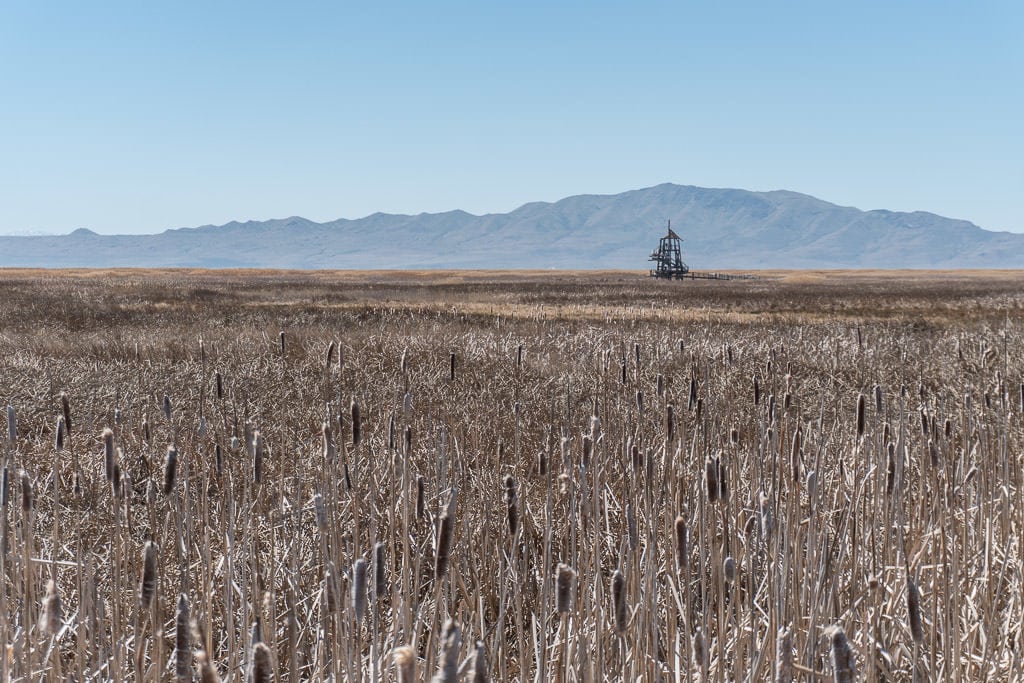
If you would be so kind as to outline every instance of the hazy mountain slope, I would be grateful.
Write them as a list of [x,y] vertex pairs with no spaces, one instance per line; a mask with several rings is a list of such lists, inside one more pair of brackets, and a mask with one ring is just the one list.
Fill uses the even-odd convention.
[[1024,268],[1024,234],[988,232],[971,223],[921,212],[860,211],[789,191],[756,192],[665,184],[615,195],[579,195],[553,203],[532,202],[506,214],[472,215],[462,211],[410,216],[377,213],[357,220],[342,219],[320,224],[299,217],[172,230],[156,235],[101,236],[83,229],[66,236],[0,237],[0,266],[69,267],[160,266],[322,268],[644,268],[669,219],[684,239],[684,258],[693,269],[842,267],[989,268]]

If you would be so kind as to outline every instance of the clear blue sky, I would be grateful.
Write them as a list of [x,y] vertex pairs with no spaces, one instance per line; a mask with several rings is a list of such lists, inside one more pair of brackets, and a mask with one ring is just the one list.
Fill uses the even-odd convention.
[[989,229],[1024,231],[1024,4],[1016,0],[877,2],[462,2],[396,3],[288,2],[5,2],[0,5],[0,233],[39,231],[156,232],[167,228],[300,215],[320,221],[381,211],[413,213],[461,208],[475,213],[508,211],[529,200],[554,200],[577,193],[614,193],[665,182],[762,190],[787,188],[863,209],[925,210],[973,221]]

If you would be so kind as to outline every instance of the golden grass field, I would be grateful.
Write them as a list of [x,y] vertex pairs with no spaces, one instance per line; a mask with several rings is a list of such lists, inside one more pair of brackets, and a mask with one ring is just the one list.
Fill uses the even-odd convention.
[[0,270],[0,405],[7,408],[0,524],[0,679],[14,681],[486,681],[1024,681],[1021,472],[1024,457],[1024,273],[1017,271],[765,271],[756,280],[655,282],[638,272],[366,271]]

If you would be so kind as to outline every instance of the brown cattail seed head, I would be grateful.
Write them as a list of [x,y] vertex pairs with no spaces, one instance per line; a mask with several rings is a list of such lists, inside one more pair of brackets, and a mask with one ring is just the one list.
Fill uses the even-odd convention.
[[788,625],[780,628],[777,636],[776,647],[775,683],[791,683],[794,677],[792,659],[792,638],[791,631]]
[[151,541],[147,541],[144,547],[143,570],[140,591],[140,605],[143,610],[148,609],[152,604],[156,589],[157,551],[156,545]]
[[450,560],[450,554],[452,541],[452,537],[454,532],[454,518],[450,510],[446,510],[440,516],[437,541],[437,547],[435,561],[435,579],[439,580],[447,576]]
[[705,459],[705,480],[708,502],[713,504],[717,502],[720,491],[718,460],[709,456]]
[[215,384],[216,398],[219,400],[223,399],[224,392],[223,391],[223,381],[222,376],[220,371],[215,371]]
[[102,437],[104,452],[105,476],[108,482],[113,481],[113,470],[115,461],[114,440],[114,436],[113,431],[109,428],[105,428],[102,433]]
[[321,428],[323,448],[323,453],[325,460],[328,464],[333,464],[336,459],[337,452],[332,438],[329,421],[324,421]]
[[192,652],[190,638],[190,621],[188,600],[185,595],[181,593],[177,604],[175,620],[175,672],[176,680],[180,682],[184,681],[191,682],[192,678]]
[[726,580],[731,583],[735,580],[736,574],[736,564],[734,558],[731,556],[727,556],[723,563],[723,574]]
[[518,530],[519,522],[518,500],[516,483],[514,478],[510,475],[506,475],[504,479],[504,495],[507,508],[507,520],[510,536],[514,538]]
[[832,629],[831,640],[831,656],[833,668],[834,683],[852,683],[855,679],[855,671],[853,654],[844,631],[841,627],[836,626]]
[[614,625],[615,632],[620,636],[624,634],[627,628],[628,612],[625,592],[626,588],[624,576],[620,570],[616,569],[612,576],[611,585],[611,589],[613,605]]
[[576,572],[570,566],[561,563],[557,566],[556,579],[556,606],[557,612],[564,614],[569,612],[572,608],[573,600],[574,586],[576,578]]
[[352,430],[352,438],[353,446],[358,446],[361,441],[361,421],[359,404],[354,399],[351,403],[350,407]]
[[62,600],[55,581],[52,579],[47,583],[47,588],[43,612],[44,621],[43,621],[46,634],[52,637],[56,636],[60,631],[63,621],[63,613]]
[[675,551],[677,569],[681,571],[687,566],[688,560],[687,531],[686,520],[681,514],[675,518],[674,527]]
[[15,409],[11,404],[6,407],[7,427],[8,439],[9,443],[13,445],[17,440],[17,427]]
[[22,470],[20,474],[22,495],[22,511],[27,514],[32,512],[34,504],[33,492],[31,479],[27,471]]
[[692,640],[692,648],[694,663],[697,668],[701,669],[707,665],[707,656],[705,640],[702,630],[698,627],[695,631]]
[[924,642],[924,633],[920,603],[920,592],[915,582],[908,575],[907,580],[907,598],[908,618],[911,634],[914,641],[919,644]]
[[859,394],[857,402],[856,414],[857,436],[860,437],[864,434],[865,428],[865,398],[863,394]]
[[374,573],[374,599],[375,601],[388,594],[387,566],[386,565],[386,544],[382,542],[377,542],[374,547],[373,563]]
[[166,454],[164,466],[164,483],[163,492],[165,496],[170,495],[174,489],[176,481],[177,466],[178,458],[178,453],[174,446],[169,446]]
[[418,475],[416,481],[416,515],[417,519],[422,519],[425,514],[425,479],[422,475]]
[[445,623],[441,639],[441,650],[436,673],[432,679],[432,683],[457,683],[459,679],[459,661],[461,645],[461,634],[457,625],[450,619]]
[[206,651],[200,651],[197,655],[199,670],[199,679],[200,683],[222,683],[219,675],[210,660],[209,656]]
[[257,430],[253,432],[252,441],[253,469],[253,480],[255,484],[260,484],[262,480],[263,470],[263,463],[265,448],[264,440],[259,431]]
[[487,683],[489,679],[486,652],[483,641],[477,640],[475,647],[473,670],[472,679],[473,683]]
[[416,675],[415,671],[417,658],[414,649],[410,646],[406,645],[395,648],[392,653],[392,659],[397,671],[398,683],[415,683],[416,679]]
[[272,668],[272,655],[268,646],[262,642],[258,642],[253,646],[250,666],[249,683],[270,683],[274,680],[274,676]]
[[65,435],[65,430],[64,417],[58,417],[55,432],[54,447],[56,451],[61,451],[64,449]]
[[62,413],[66,435],[70,436],[72,433],[72,426],[70,406],[69,399],[66,393],[62,392],[60,396],[61,402]]
[[172,418],[172,407],[171,400],[168,394],[165,393],[163,399],[163,410],[165,418],[170,422]]
[[366,616],[367,597],[367,561],[363,558],[359,558],[354,562],[352,572],[353,576],[352,589],[353,608],[356,622],[362,622]]

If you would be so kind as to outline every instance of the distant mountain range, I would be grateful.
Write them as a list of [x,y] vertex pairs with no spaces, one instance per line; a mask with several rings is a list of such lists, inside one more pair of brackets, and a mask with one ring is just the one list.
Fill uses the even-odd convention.
[[360,219],[317,223],[300,217],[169,230],[155,235],[99,235],[83,228],[64,236],[0,236],[0,266],[43,267],[141,267],[403,269],[421,268],[642,269],[669,221],[683,239],[683,257],[693,270],[797,268],[1024,268],[1024,234],[987,231],[971,223],[922,212],[860,211],[789,191],[757,192],[664,184],[614,195],[578,195],[552,203],[534,202],[505,214],[474,215],[461,211],[410,216],[377,213]]

